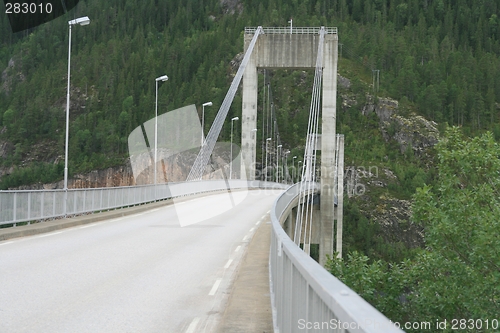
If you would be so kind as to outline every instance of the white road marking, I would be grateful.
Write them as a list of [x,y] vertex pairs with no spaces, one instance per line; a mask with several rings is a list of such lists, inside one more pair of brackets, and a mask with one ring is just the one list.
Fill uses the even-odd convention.
[[253,226],[250,230],[250,232],[253,232],[254,230]]
[[186,332],[187,333],[194,333],[198,324],[198,323],[200,320],[199,316],[198,318],[197,316],[196,319],[195,317],[189,326]]
[[238,252],[240,250],[241,246],[237,246],[235,250],[235,252]]
[[209,293],[209,296],[211,296],[215,295],[216,292],[222,280],[223,279],[217,279],[214,284],[212,288]]
[[0,242],[0,246],[2,245],[11,244],[9,243],[14,243],[14,241],[7,241],[9,242],[1,243]]
[[250,236],[246,235],[243,239],[242,241],[245,242],[248,238]]
[[225,269],[229,268],[229,267],[231,264],[233,260],[231,259],[230,258],[224,267]]
[[259,221],[255,224],[258,225],[259,225],[261,221]]

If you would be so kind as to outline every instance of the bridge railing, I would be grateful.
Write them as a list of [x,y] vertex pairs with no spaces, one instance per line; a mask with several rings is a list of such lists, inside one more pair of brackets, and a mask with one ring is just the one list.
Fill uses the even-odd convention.
[[[321,27],[291,27],[293,28],[285,27],[262,27],[264,34],[319,34]],[[325,27],[325,32],[328,34],[337,34],[337,27]],[[245,27],[245,34],[254,34],[258,27]]]
[[389,333],[403,332],[387,318],[342,282],[328,272],[315,261],[307,255],[290,239],[281,226],[282,221],[296,203],[299,192],[299,184],[295,184],[282,194],[275,202],[271,211],[272,233],[269,262],[271,297],[273,312],[274,333],[303,332],[354,332]]
[[11,191],[0,191],[0,225],[11,224],[16,225],[16,223],[42,220],[95,212],[137,205],[146,203],[205,192],[249,188],[284,188],[285,185],[268,182],[237,180],[213,180],[211,181],[199,181],[163,184],[155,186],[151,185],[119,187],[101,188],[58,190],[33,190]]

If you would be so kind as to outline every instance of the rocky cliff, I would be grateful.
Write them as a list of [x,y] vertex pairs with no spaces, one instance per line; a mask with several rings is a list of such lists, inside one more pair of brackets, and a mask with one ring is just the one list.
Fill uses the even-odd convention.
[[[77,174],[68,179],[68,188],[93,188],[126,186],[154,184],[154,159],[151,153],[145,153],[138,157],[126,159],[121,166],[112,167],[100,170],[94,170],[88,173],[82,174]],[[174,154],[159,149],[158,155],[157,178],[157,183],[170,182],[178,182],[185,181],[197,156],[198,150],[192,150]],[[223,179],[229,177],[229,165],[230,155],[229,150],[230,144],[222,143],[216,145],[215,149],[203,175],[203,179]],[[63,180],[54,183],[44,184],[39,183],[20,187],[14,189],[23,190],[56,189],[62,189],[64,185]],[[239,172],[238,158],[236,158],[233,165],[233,172]],[[12,168],[0,168],[0,175],[10,173]],[[237,157],[239,153],[239,147],[233,144],[233,156]],[[0,154],[2,145],[0,142]]]
[[[370,220],[379,224],[385,239],[389,242],[403,242],[407,248],[417,247],[423,245],[423,231],[421,227],[413,224],[411,220],[411,201],[406,198],[397,198],[391,195],[390,189],[401,187],[404,180],[399,178],[396,172],[386,167],[366,167],[346,166],[344,183],[347,195],[357,203],[362,213]],[[386,142],[398,148],[400,154],[412,154],[417,164],[428,170],[433,166],[432,152],[439,139],[439,133],[436,123],[405,109],[401,108],[398,101],[385,97],[375,97],[369,94],[363,95],[368,87],[361,92],[354,92],[350,81],[346,77],[339,77],[339,93],[342,101],[339,112],[359,112],[367,117],[375,114],[378,121],[378,129]]]

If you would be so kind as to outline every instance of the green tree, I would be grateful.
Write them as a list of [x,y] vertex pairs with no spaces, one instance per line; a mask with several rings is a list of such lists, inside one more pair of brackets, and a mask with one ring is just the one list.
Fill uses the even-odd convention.
[[424,225],[426,246],[417,253],[415,257],[400,264],[390,264],[379,261],[372,261],[367,257],[356,252],[348,254],[347,260],[329,259],[327,269],[364,297],[392,320],[398,322],[411,320],[430,321],[458,318],[476,319],[495,318],[500,312],[500,240],[498,236],[500,229],[500,146],[489,132],[473,139],[465,139],[457,127],[447,129],[443,140],[437,145],[438,159],[438,177],[435,187],[427,186],[417,189],[413,206],[413,222]]
[[11,109],[9,109],[5,111],[3,115],[3,119],[2,123],[9,128],[13,125],[14,121],[14,111]]
[[438,182],[434,188],[425,187],[417,191],[413,208],[414,220],[425,225],[427,249],[418,257],[411,270],[412,279],[415,284],[411,299],[420,314],[428,317],[439,315],[445,318],[486,318],[500,313],[500,257],[500,240],[498,236],[500,229],[500,159],[500,147],[495,141],[492,134],[488,133],[470,140],[465,140],[458,128],[451,128],[447,130],[445,139],[438,144],[439,172]]

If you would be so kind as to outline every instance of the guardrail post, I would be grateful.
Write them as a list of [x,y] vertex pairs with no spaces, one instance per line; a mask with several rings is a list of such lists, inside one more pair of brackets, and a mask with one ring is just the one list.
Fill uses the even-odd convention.
[[53,217],[57,214],[55,214],[56,204],[56,193],[55,191],[51,193],[53,193],[53,197],[52,204],[53,208],[52,212],[53,211],[52,215]]
[[[40,218],[44,219],[44,201],[45,193],[46,192],[42,191],[41,203],[40,212]],[[28,224],[30,224],[29,221]]]
[[87,190],[84,190],[83,197],[83,210],[81,211],[85,212],[87,211],[86,206],[87,208],[86,203],[86,196]]
[[[13,206],[13,221],[15,222],[17,218],[17,192],[14,193]],[[15,228],[16,224],[16,223],[14,223],[13,225]]]
[[31,192],[28,192],[28,212],[27,216],[28,218],[28,222],[31,218]]
[[68,195],[68,191],[69,190],[65,189],[64,201],[63,210],[64,216],[66,219],[67,215],[67,207]]

